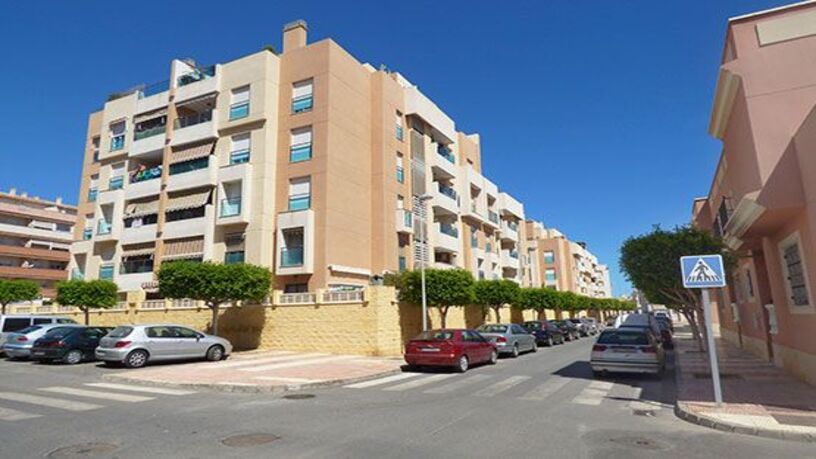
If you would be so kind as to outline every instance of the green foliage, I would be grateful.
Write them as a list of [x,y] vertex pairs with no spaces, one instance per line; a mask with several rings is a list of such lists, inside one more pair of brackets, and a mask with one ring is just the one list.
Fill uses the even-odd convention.
[[[463,306],[472,303],[474,298],[473,288],[474,282],[471,272],[461,269],[444,270],[440,269],[425,269],[427,303],[429,307],[435,307],[439,310],[442,321],[441,327],[446,327],[445,321],[448,309],[453,306]],[[421,272],[417,271],[405,271],[401,278],[400,300],[417,305],[422,305]]]
[[402,288],[402,280],[403,278],[402,273],[392,273],[391,272],[383,274],[383,285],[388,286],[392,286],[399,290]]
[[473,286],[473,300],[475,304],[480,305],[484,316],[486,316],[487,308],[493,308],[496,314],[496,320],[501,322],[500,309],[505,304],[515,304],[518,298],[520,289],[517,283],[506,279],[498,280],[480,280],[475,282]]
[[26,280],[8,280],[0,279],[0,313],[5,314],[6,307],[9,303],[34,300],[39,294],[39,286],[34,282]]
[[530,309],[541,312],[547,309],[556,309],[560,304],[560,297],[562,293],[550,288],[521,288],[517,300],[518,307],[522,309]]
[[57,285],[57,295],[56,302],[64,306],[73,306],[78,308],[85,313],[85,324],[89,325],[89,311],[92,309],[108,309],[116,305],[118,298],[118,289],[116,283],[106,280],[93,280],[87,281],[78,279],[59,282]]

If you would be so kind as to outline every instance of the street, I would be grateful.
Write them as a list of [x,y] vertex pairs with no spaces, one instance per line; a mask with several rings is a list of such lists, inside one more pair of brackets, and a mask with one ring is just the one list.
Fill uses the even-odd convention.
[[[121,371],[89,363],[73,366],[36,364],[3,360],[0,364],[0,457],[64,457],[87,456],[132,458],[163,455],[177,457],[559,457],[706,457],[815,457],[812,445],[723,433],[680,421],[673,415],[674,379],[671,369],[662,379],[634,376],[593,380],[587,360],[592,339],[585,338],[514,359],[502,358],[497,365],[475,367],[465,374],[441,372],[403,373],[349,385],[288,394],[290,398],[267,394],[207,392],[112,383],[101,379],[102,374]],[[78,445],[78,450],[60,449]]]

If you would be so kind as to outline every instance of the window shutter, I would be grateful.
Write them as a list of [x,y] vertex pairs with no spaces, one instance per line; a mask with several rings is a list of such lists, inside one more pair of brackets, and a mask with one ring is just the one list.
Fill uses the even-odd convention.
[[249,101],[250,89],[249,85],[244,87],[233,89],[232,92],[231,104],[237,104]]
[[313,81],[311,79],[299,82],[293,84],[293,91],[292,95],[293,99],[296,98],[312,95],[313,91]]
[[242,134],[236,135],[231,138],[232,146],[231,151],[235,152],[236,151],[244,151],[250,149],[250,134]]
[[291,131],[291,145],[311,144],[312,140],[312,128],[310,127],[295,129]]
[[310,194],[310,178],[301,178],[299,179],[294,179],[290,181],[289,196],[306,195]]

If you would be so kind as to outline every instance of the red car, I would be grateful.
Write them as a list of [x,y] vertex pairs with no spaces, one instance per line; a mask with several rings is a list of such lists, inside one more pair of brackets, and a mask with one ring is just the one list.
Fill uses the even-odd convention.
[[436,366],[453,367],[460,372],[465,372],[472,365],[485,362],[495,364],[498,356],[498,352],[494,344],[474,330],[464,329],[438,329],[424,332],[408,342],[405,352],[405,360],[409,366]]

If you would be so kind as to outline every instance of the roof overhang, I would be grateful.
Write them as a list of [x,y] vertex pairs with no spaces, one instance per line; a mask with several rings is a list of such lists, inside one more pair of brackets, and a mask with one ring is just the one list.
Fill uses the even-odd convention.
[[714,101],[709,127],[709,134],[716,138],[722,139],[732,110],[735,98],[741,82],[740,76],[726,68],[721,68],[719,74],[715,92]]
[[755,191],[746,195],[741,198],[723,231],[725,244],[731,249],[736,250],[741,246],[743,241],[740,239],[765,211],[767,209],[756,202],[759,192]]

